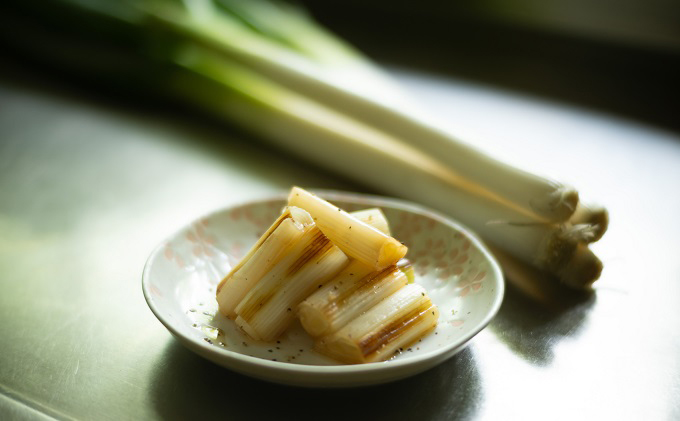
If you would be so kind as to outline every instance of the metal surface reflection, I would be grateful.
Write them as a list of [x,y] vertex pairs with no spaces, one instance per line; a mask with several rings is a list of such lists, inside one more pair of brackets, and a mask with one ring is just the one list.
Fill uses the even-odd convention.
[[320,417],[331,420],[366,419],[388,419],[402,420],[425,419],[469,419],[475,416],[483,391],[480,376],[476,366],[473,349],[467,349],[440,366],[412,378],[380,386],[338,390],[308,389],[282,386],[251,379],[218,367],[196,356],[174,341],[168,341],[161,363],[154,371],[150,399],[161,418],[174,419],[226,417],[237,419],[272,419],[292,417],[303,419],[316,419]]
[[506,346],[527,362],[539,366],[549,366],[554,360],[553,346],[562,339],[577,338],[580,330],[584,328],[590,315],[590,311],[596,303],[596,293],[574,295],[572,291],[564,290],[565,294],[569,294],[560,305],[542,303],[531,299],[511,283],[506,288],[506,294],[503,305],[490,328]]
[[[181,347],[152,315],[141,296],[140,277],[147,255],[164,237],[189,220],[219,207],[270,194],[297,185],[365,191],[312,166],[265,148],[229,128],[171,110],[153,111],[137,105],[72,94],[34,80],[22,83],[9,76],[0,86],[0,343],[0,418],[44,416],[67,419],[179,419],[216,417],[242,419],[677,419],[680,395],[679,337],[680,275],[680,197],[676,193],[680,176],[680,138],[674,133],[450,79],[398,72],[398,76],[420,99],[446,117],[455,116],[459,131],[521,166],[567,178],[587,196],[599,198],[612,211],[612,223],[605,239],[596,245],[606,267],[592,294],[568,294],[542,277],[523,283],[519,271],[512,276],[500,315],[461,353],[441,366],[405,381],[369,388],[341,390],[314,390],[283,387],[246,378],[217,367]],[[489,112],[498,116],[496,125],[487,123]]]

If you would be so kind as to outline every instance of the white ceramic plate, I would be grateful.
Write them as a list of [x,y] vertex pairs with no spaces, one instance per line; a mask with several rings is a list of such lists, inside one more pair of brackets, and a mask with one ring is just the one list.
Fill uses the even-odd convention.
[[493,257],[478,239],[458,223],[410,203],[379,197],[328,191],[316,191],[319,195],[348,211],[380,206],[385,213],[394,237],[409,247],[408,257],[414,264],[418,283],[422,284],[440,310],[440,321],[434,332],[387,362],[353,365],[341,365],[313,351],[312,341],[297,324],[276,343],[259,343],[250,339],[236,329],[233,323],[219,314],[214,296],[216,285],[276,218],[285,203],[286,194],[217,211],[188,225],[159,245],[146,262],[142,280],[144,295],[151,310],[173,335],[192,351],[228,369],[257,378],[285,384],[320,387],[344,387],[382,383],[399,379],[424,371],[446,360],[462,349],[470,339],[485,327],[495,315],[501,304],[504,287],[501,271]]

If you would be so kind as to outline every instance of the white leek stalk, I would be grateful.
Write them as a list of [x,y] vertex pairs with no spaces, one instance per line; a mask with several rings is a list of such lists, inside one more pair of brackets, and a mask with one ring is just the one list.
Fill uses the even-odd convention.
[[415,270],[413,265],[410,260],[405,258],[398,261],[396,265],[400,270],[406,277],[408,283],[415,283]]
[[295,318],[295,308],[316,289],[321,288],[326,281],[334,276],[348,264],[349,260],[346,255],[327,238],[314,224],[305,228],[305,232],[302,236],[277,264],[249,291],[235,309],[237,315],[236,324],[255,340],[273,341],[286,330]]
[[302,302],[298,308],[298,315],[303,327],[311,336],[316,337],[329,334],[334,332],[359,316],[390,295],[409,283],[408,277],[395,265],[381,271],[374,271],[369,267],[358,261],[354,261],[325,285]]
[[366,224],[371,226],[386,235],[390,236],[391,234],[389,224],[384,214],[380,208],[369,208],[366,209],[350,212],[350,215]]
[[298,187],[294,187],[288,198],[288,205],[300,207],[309,212],[319,228],[329,239],[349,256],[375,269],[382,269],[397,262],[407,253],[407,247],[393,238],[385,234],[326,201]]
[[[280,259],[284,254],[302,235],[305,227],[314,223],[309,213],[300,208],[288,206],[277,219],[259,239],[248,252],[230,271],[218,285],[216,297],[221,313],[232,319],[236,318],[235,308],[247,293]],[[384,214],[379,208],[372,208],[350,213],[356,218],[389,235],[389,226]]]
[[424,290],[419,284],[410,284],[405,286],[373,307],[368,311],[355,319],[335,333],[319,339],[316,343],[316,349],[320,352],[342,362],[353,364],[386,360],[394,356],[399,350],[407,347],[433,330],[436,326],[440,311],[434,306]]
[[232,269],[220,283],[217,288],[216,296],[220,312],[231,319],[236,318],[235,308],[252,287],[280,260],[293,244],[300,239],[306,227],[313,225],[313,221],[308,213],[299,208],[287,207],[284,211],[242,259]]
[[589,243],[597,241],[602,238],[608,227],[609,221],[609,217],[608,212],[605,208],[597,206],[589,206],[579,203],[569,222],[572,226],[577,227],[582,230],[588,231],[588,238],[585,242]]
[[[34,0],[6,0],[3,4],[3,20],[22,22],[1,33],[7,42],[34,52],[44,62],[55,62],[67,71],[98,80],[106,80],[117,87],[130,87],[135,79],[134,92],[149,87],[207,107],[209,111],[224,116],[304,158],[384,192],[413,200],[451,215],[481,234],[483,238],[517,258],[560,277],[568,285],[586,286],[597,278],[599,261],[583,247],[601,237],[607,227],[606,212],[591,212],[587,218],[579,211],[578,196],[572,188],[527,173],[507,165],[450,136],[409,103],[391,81],[365,59],[294,9],[263,0],[135,0],[56,0],[47,3]],[[106,58],[112,68],[92,59],[92,51]],[[62,55],[54,51],[81,51],[80,61],[77,54]],[[63,21],[86,23],[64,27]],[[574,268],[564,266],[579,261]],[[55,25],[67,31],[54,31]]]
[[[394,97],[392,89],[384,88],[379,94],[362,83],[362,90],[336,77],[329,77],[327,68],[294,54],[261,37],[243,36],[244,29],[232,20],[220,19],[218,14],[202,9],[189,8],[188,12],[167,7],[162,9],[149,9],[150,14],[176,29],[180,29],[197,41],[217,50],[229,58],[244,64],[271,80],[355,119],[379,129],[435,157],[457,174],[455,179],[458,188],[469,190],[474,193],[513,203],[537,215],[541,221],[560,222],[568,220],[578,204],[578,194],[574,189],[518,169],[495,159],[437,128],[422,114],[410,107],[406,109],[394,107],[393,102],[384,99]],[[375,83],[374,72],[364,71],[350,79],[353,84],[366,78],[371,83]],[[202,1],[201,6],[209,9],[213,3]],[[351,57],[349,61],[355,62],[357,57]],[[231,42],[237,38],[242,42]],[[338,54],[343,57],[348,54]]]
[[[579,240],[569,234],[568,226],[537,221],[532,214],[517,206],[475,194],[457,187],[457,175],[430,157],[392,137],[320,105],[267,80],[237,64],[197,47],[186,47],[178,56],[178,63],[204,75],[205,79],[195,78],[178,80],[178,87],[191,87],[187,94],[194,95],[212,111],[219,111],[273,141],[278,145],[354,179],[395,195],[407,192],[410,198],[440,210],[460,220],[496,246],[508,251],[521,260],[557,275],[568,285],[587,285],[594,281],[597,270],[566,271],[563,266],[568,264]],[[590,267],[601,267],[601,263],[593,256]]]

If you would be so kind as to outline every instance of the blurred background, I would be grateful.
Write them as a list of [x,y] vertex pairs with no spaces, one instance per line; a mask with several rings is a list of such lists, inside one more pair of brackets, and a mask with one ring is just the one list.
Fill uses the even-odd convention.
[[[114,27],[101,27],[86,18],[55,15],[63,2],[30,0],[0,3],[0,305],[0,419],[182,419],[232,416],[237,419],[341,419],[524,419],[643,419],[679,419],[680,289],[680,195],[680,2],[673,0],[469,0],[459,1],[305,0],[300,3],[319,22],[358,48],[395,78],[398,84],[465,138],[518,165],[575,185],[584,198],[608,207],[613,221],[608,232],[593,248],[606,267],[592,294],[583,296],[509,286],[500,313],[464,352],[437,368],[412,379],[368,390],[302,391],[312,404],[302,409],[290,405],[300,401],[301,391],[245,378],[215,366],[181,347],[147,309],[139,283],[147,256],[162,240],[187,222],[217,209],[287,190],[292,185],[381,193],[378,189],[262,142],[260,137],[151,88],[161,73],[147,72],[141,62],[114,48],[101,48],[102,38],[117,32]],[[122,45],[134,45],[134,35],[117,38]]]
[[425,0],[417,4],[407,1],[316,1],[306,0],[305,4],[320,21],[377,59],[405,66],[412,66],[498,86],[591,107],[677,129],[680,125],[680,85],[677,76],[680,72],[680,4],[672,0],[578,0],[521,0],[443,1]]
[[[674,0],[606,0],[586,1],[546,0],[422,1],[416,5],[407,1],[323,1],[305,0],[300,2],[318,21],[380,63],[429,71],[585,106],[675,129],[679,127],[678,72],[680,68],[680,6]],[[28,44],[43,37],[49,40],[51,30],[68,34],[71,27],[84,25],[81,19],[72,26],[66,18],[54,28],[31,25],[31,15],[40,17],[59,9],[50,2],[26,2],[21,13],[5,13],[2,31],[4,73],[10,72],[13,65],[24,65],[18,73],[38,73],[41,79],[65,76],[74,80],[71,72],[39,71],[50,59],[50,48],[43,48],[42,57],[26,53]],[[105,71],[107,60],[116,60],[96,51],[97,35],[86,42],[90,42],[92,61],[102,61],[98,71]],[[65,47],[60,55],[78,54]],[[125,94],[125,88],[117,85],[114,92]],[[82,84],[88,75],[79,75],[75,79]]]

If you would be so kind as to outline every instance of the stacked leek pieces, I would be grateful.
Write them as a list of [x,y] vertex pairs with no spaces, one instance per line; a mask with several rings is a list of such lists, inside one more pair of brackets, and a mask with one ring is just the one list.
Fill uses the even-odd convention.
[[317,341],[315,347],[319,352],[344,363],[361,363],[385,360],[394,356],[396,352],[421,338],[436,327],[439,312],[422,287],[413,282],[413,270],[404,258],[408,248],[391,237],[386,219],[379,209],[369,209],[350,214],[296,186],[290,193],[287,207],[253,247],[219,284],[216,294],[220,312],[232,320],[248,335],[256,340],[273,341],[284,333],[298,317],[304,329]]
[[0,3],[0,33],[5,42],[33,56],[42,63],[55,65],[84,79],[94,80],[136,93],[150,92],[179,99],[234,123],[300,157],[384,193],[409,199],[452,216],[479,234],[490,245],[574,288],[588,288],[599,276],[603,265],[588,246],[603,236],[609,222],[606,209],[582,205],[575,189],[513,167],[454,137],[406,97],[389,76],[343,42],[317,25],[301,10],[286,3],[267,0],[42,0],[7,0]]

